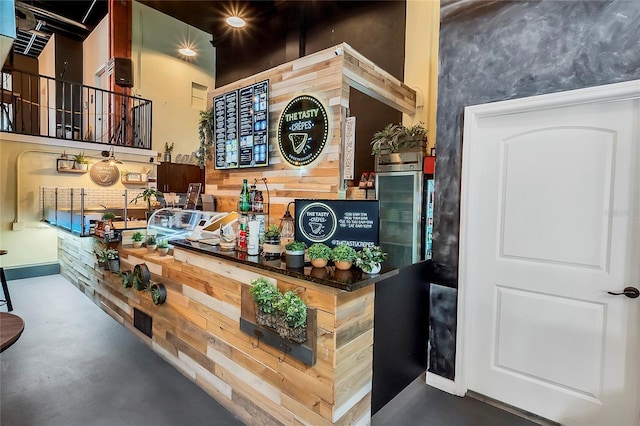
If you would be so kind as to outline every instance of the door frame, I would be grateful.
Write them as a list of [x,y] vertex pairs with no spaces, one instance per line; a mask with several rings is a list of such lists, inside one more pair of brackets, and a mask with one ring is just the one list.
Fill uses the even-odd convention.
[[470,305],[467,301],[470,277],[467,272],[470,259],[467,238],[469,231],[469,212],[475,194],[480,193],[473,179],[475,153],[482,148],[476,143],[479,121],[483,118],[561,107],[567,107],[585,104],[640,99],[640,79],[624,82],[516,99],[466,107],[464,111],[464,121],[462,155],[459,254],[458,297],[455,372],[453,394],[463,397],[468,391],[467,374],[470,368],[470,355],[467,350],[469,336],[467,319]]

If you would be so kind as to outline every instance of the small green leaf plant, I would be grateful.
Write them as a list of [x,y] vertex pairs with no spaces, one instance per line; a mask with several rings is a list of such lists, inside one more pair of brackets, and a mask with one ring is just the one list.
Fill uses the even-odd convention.
[[137,231],[132,234],[132,240],[138,242],[140,242],[144,240],[144,236],[141,231]]
[[289,251],[304,251],[307,247],[305,242],[302,242],[294,241],[285,245],[285,249]]
[[331,255],[331,259],[335,262],[353,262],[356,258],[357,254],[355,249],[345,244],[340,244],[332,249]]
[[276,287],[276,286],[262,277],[252,281],[251,284],[250,293],[260,309],[266,314],[276,315],[278,311],[277,307],[280,302],[280,300],[283,296]]
[[308,251],[308,255],[311,260],[318,259],[330,259],[332,250],[326,245],[322,243],[314,243],[309,247]]
[[290,290],[285,292],[281,299],[279,301],[277,306],[278,310],[288,325],[294,328],[302,327],[306,326],[307,316],[307,306],[297,294],[294,291]]

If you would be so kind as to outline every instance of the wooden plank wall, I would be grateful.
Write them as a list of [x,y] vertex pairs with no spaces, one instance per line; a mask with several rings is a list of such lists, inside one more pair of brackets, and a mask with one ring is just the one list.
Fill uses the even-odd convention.
[[[243,179],[247,178],[251,184],[257,178],[259,189],[265,189],[260,180],[265,177],[269,186],[271,223],[275,223],[284,213],[287,203],[297,198],[337,199],[343,184],[341,180],[343,127],[349,106],[349,88],[353,87],[401,111],[415,113],[416,92],[380,68],[345,43],[339,45],[301,58],[217,89],[208,94],[208,106],[212,105],[213,97],[266,79],[270,79],[269,132],[270,159],[268,167],[248,169],[226,170],[215,170],[213,162],[206,162],[205,192],[216,196],[218,211],[232,211],[236,209]],[[331,125],[331,136],[324,153],[314,164],[303,168],[293,167],[281,158],[277,138],[277,126],[281,111],[292,98],[303,93],[312,94],[322,101],[328,109]],[[364,199],[364,191],[348,190],[344,196],[348,199]],[[342,54],[336,55],[336,49],[342,49]]]
[[[160,306],[153,305],[148,293],[122,288],[119,276],[94,267],[93,239],[76,237],[61,232],[60,248],[64,258],[63,274],[101,308],[194,382],[248,424],[323,425],[367,424],[370,420],[373,356],[373,313],[374,285],[352,292],[346,292],[223,260],[178,249],[174,256],[162,257],[145,249],[120,248],[122,270],[132,270],[136,264],[144,263],[149,267],[153,280],[164,284],[167,289],[167,302]],[[281,291],[296,290],[308,305],[317,308],[317,363],[310,367],[240,331],[241,286],[262,275],[275,283]],[[149,339],[133,327],[133,307],[153,317],[153,338]],[[70,268],[72,264],[84,265],[82,273]]]

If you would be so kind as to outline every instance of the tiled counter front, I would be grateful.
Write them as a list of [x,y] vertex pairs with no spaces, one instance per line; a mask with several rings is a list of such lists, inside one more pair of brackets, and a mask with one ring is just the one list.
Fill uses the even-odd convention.
[[[175,259],[147,253],[146,249],[125,249],[121,249],[121,270],[132,270],[136,264],[146,263],[152,273],[152,281],[161,282],[167,287],[167,303],[157,306],[153,304],[148,293],[123,288],[118,276],[95,267],[93,278],[76,283],[95,303],[152,347],[155,351],[248,424],[311,424],[316,425],[368,423],[370,419],[372,371],[374,285],[366,286],[351,293],[220,259],[179,249],[175,249]],[[241,286],[260,276],[264,276],[276,283],[281,292],[295,288],[308,305],[317,308],[317,362],[310,367],[240,331]],[[151,339],[133,328],[133,311],[134,307],[153,317],[153,335]]]

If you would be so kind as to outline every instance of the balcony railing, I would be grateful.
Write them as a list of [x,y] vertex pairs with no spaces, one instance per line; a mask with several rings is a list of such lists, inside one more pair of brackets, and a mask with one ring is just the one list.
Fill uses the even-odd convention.
[[101,89],[50,77],[12,70],[2,72],[2,84],[0,88],[0,131],[22,134],[104,144],[110,144],[147,149],[151,149],[152,104],[150,100],[125,95]]

